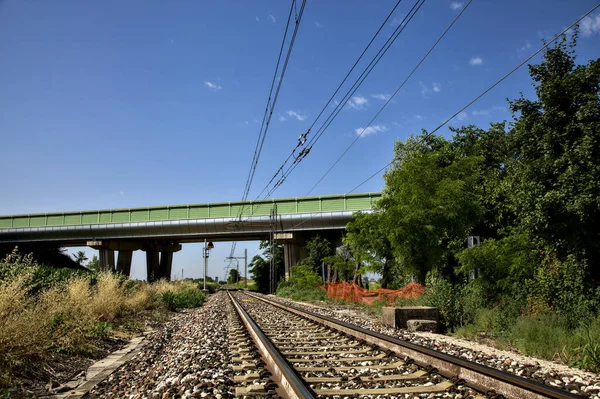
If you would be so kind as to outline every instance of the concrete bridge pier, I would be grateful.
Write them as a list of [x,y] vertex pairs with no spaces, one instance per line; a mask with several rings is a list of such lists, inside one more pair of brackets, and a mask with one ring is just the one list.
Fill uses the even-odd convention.
[[114,250],[106,248],[103,248],[99,249],[99,259],[102,272],[103,271],[113,271],[115,266],[115,261]]
[[116,272],[120,273],[127,276],[130,276],[133,251],[131,250],[119,250],[118,255],[116,267]]
[[149,282],[153,282],[158,280],[159,268],[159,252],[155,250],[146,250],[146,258],[147,280]]
[[306,257],[305,242],[306,241],[304,236],[298,233],[284,232],[286,233],[276,233],[275,236],[276,242],[283,243],[284,251],[284,257],[285,273],[284,271],[285,280],[288,281],[290,277],[290,268],[294,266]]
[[[157,241],[127,241],[108,240],[104,241],[88,241],[87,245],[95,249],[99,250],[102,270],[109,270],[119,272],[130,277],[133,251],[142,250],[146,251],[147,277],[148,282],[152,282],[162,278],[169,280],[171,275],[172,265],[173,253],[181,250],[181,244],[171,242]],[[115,251],[118,251],[117,263],[115,265]]]
[[173,243],[154,242],[152,243],[148,243],[143,247],[146,252],[147,266],[147,278],[148,282],[156,281],[162,278],[165,279],[170,280],[172,268],[173,253],[178,251],[182,248],[181,244]]

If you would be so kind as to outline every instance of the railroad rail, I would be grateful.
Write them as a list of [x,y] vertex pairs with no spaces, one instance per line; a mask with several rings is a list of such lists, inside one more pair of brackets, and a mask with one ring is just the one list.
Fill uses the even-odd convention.
[[425,395],[453,397],[452,393],[460,394],[464,398],[544,398],[567,399],[582,398],[568,392],[437,351],[292,306],[284,305],[243,291],[228,295],[240,319],[255,343],[276,386],[278,395],[292,398],[385,397],[421,397]]

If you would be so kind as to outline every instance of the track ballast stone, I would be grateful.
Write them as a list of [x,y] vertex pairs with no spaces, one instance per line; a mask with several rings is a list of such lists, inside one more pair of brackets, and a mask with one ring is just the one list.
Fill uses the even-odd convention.
[[568,391],[574,394],[593,399],[600,399],[600,375],[575,369],[560,365],[552,365],[548,362],[519,355],[507,355],[505,351],[500,351],[487,346],[483,351],[480,344],[471,344],[480,349],[474,349],[452,343],[462,341],[445,336],[427,333],[415,334],[406,330],[390,328],[377,319],[363,311],[359,309],[350,309],[347,305],[323,302],[318,305],[294,301],[270,295],[262,295],[268,299],[278,301],[284,304],[290,304],[321,315],[327,316],[374,331],[407,341],[493,368]]
[[225,303],[227,293],[221,292],[209,297],[206,303],[200,308],[183,312],[168,321],[165,326],[148,337],[144,348],[131,360],[90,391],[89,396],[95,398],[160,398],[234,398],[233,374],[228,346],[228,327]]

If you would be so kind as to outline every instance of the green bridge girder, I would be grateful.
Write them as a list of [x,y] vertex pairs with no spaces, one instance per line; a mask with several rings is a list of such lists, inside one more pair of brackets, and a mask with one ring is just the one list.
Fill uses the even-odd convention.
[[241,202],[225,202],[198,204],[129,208],[67,212],[32,214],[24,214],[0,216],[0,230],[4,229],[86,225],[120,223],[163,221],[176,220],[218,218],[237,217],[241,210],[244,217],[269,215],[271,209],[276,203],[278,214],[295,214],[321,212],[352,211],[372,209],[375,204],[381,197],[381,192],[287,198]]

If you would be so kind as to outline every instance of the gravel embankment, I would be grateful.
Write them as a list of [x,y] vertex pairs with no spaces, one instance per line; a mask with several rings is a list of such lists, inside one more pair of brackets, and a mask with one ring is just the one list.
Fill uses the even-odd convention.
[[164,327],[149,336],[143,349],[130,361],[90,391],[89,396],[95,398],[169,398],[173,397],[186,398],[210,397],[215,398],[234,398],[233,374],[228,346],[228,333],[227,310],[225,303],[226,293],[218,293],[211,296],[201,308],[183,312],[166,323]]
[[375,331],[408,341],[481,364],[556,387],[564,389],[572,393],[595,399],[600,399],[600,375],[572,368],[559,364],[529,357],[507,351],[503,351],[490,347],[455,338],[437,334],[421,333],[411,333],[405,330],[391,328],[383,324],[380,318],[376,318],[361,309],[324,302],[317,304],[309,304],[272,296],[267,297],[288,304],[293,304],[312,312],[328,316]]

